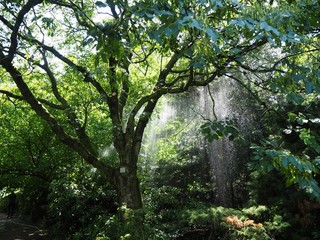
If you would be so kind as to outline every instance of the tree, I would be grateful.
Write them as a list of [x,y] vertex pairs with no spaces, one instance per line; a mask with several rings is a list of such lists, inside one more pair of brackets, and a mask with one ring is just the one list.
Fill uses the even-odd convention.
[[319,132],[319,110],[320,74],[318,66],[319,60],[319,35],[320,37],[319,24],[315,22],[319,15],[319,3],[316,1],[306,1],[298,4],[302,9],[295,14],[296,33],[303,37],[301,44],[297,44],[284,46],[282,56],[279,61],[269,57],[264,64],[266,67],[269,63],[276,68],[270,77],[261,77],[261,72],[265,70],[257,71],[254,77],[258,86],[265,90],[259,92],[260,98],[264,100],[272,111],[265,111],[264,116],[260,119],[265,123],[266,134],[259,142],[252,147],[254,151],[254,160],[263,172],[271,172],[275,170],[285,177],[287,187],[294,184],[308,193],[310,197],[320,201],[319,173],[320,169],[319,160],[320,149]]
[[264,96],[275,111],[265,113],[263,120],[266,124],[266,136],[253,146],[255,156],[253,160],[258,160],[259,169],[265,172],[278,171],[285,177],[287,186],[294,184],[297,185],[318,201],[320,200],[319,176],[319,156],[320,152],[319,131],[320,122],[318,113],[320,108],[319,101],[319,96],[320,86],[319,82],[320,72],[315,66],[319,55],[318,40],[299,49],[295,49],[295,53],[286,56],[286,60],[280,64],[280,69],[287,69],[286,73],[274,75],[273,81],[267,80],[264,86],[269,89],[269,93]]
[[[144,131],[160,98],[166,94],[178,94],[186,91],[192,87],[204,86],[231,70],[236,68],[265,46],[274,46],[285,42],[291,44],[299,41],[298,35],[288,29],[292,26],[289,17],[284,14],[296,8],[282,4],[275,6],[271,4],[262,5],[254,1],[179,1],[137,1],[115,0],[100,1],[80,0],[75,1],[63,0],[24,0],[9,1],[5,0],[1,2],[0,28],[1,32],[0,57],[1,73],[0,92],[9,99],[16,99],[27,102],[32,110],[47,123],[60,140],[78,154],[89,164],[96,168],[115,186],[120,203],[134,209],[141,208],[142,203],[137,172],[137,165]],[[112,142],[118,156],[118,161],[112,161],[99,152]],[[281,24],[275,21],[275,17],[281,20]]]
[[[34,221],[41,219],[46,212],[44,208],[39,207],[47,204],[47,199],[50,185],[53,180],[61,176],[57,175],[69,166],[74,166],[76,157],[76,154],[71,154],[68,148],[60,143],[58,139],[52,133],[45,122],[28,109],[28,106],[16,100],[11,101],[5,101],[5,99],[1,99],[0,120],[0,133],[1,137],[0,142],[1,146],[0,153],[0,187],[4,192],[8,192],[14,189],[18,194],[18,209],[19,214],[25,214]],[[0,203],[5,203],[7,199],[2,199]]]
[[[22,112],[26,109],[10,106],[5,106],[6,111],[1,111],[1,118],[0,131],[2,136],[0,141],[2,147],[0,152],[1,160],[0,164],[1,168],[0,173],[2,179],[7,179],[7,184],[2,180],[0,184],[3,189],[8,183],[11,187],[18,188],[26,184],[26,178],[30,177],[34,177],[38,180],[48,184],[55,174],[57,168],[62,162],[64,152],[56,138],[53,136],[47,128],[46,124],[33,116],[28,115],[28,113]],[[55,150],[56,146],[60,151]]]

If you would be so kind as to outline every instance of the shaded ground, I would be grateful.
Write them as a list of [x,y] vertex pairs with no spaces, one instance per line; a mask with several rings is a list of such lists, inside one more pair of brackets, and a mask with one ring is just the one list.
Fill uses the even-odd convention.
[[19,219],[14,218],[10,219],[7,219],[5,214],[0,213],[0,239],[7,240],[48,240],[48,237],[45,230],[40,229],[36,226],[31,225]]

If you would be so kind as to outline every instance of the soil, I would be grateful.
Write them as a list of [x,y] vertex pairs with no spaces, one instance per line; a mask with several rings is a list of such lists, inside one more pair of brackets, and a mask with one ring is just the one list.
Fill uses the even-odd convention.
[[0,213],[0,239],[3,240],[48,240],[48,236],[46,231],[45,230],[33,225],[26,222],[21,219],[15,218],[15,217],[8,219],[5,214]]

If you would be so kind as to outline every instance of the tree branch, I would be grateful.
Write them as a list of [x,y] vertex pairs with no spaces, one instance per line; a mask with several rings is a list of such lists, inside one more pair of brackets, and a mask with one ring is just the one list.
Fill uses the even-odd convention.
[[0,175],[6,175],[23,176],[30,176],[39,178],[49,183],[50,181],[51,183],[50,174],[48,174],[48,177],[42,170],[41,172],[33,171],[29,169],[22,169],[14,168],[10,169],[6,168],[1,168],[0,173]]
[[13,93],[9,91],[3,90],[0,89],[0,93],[1,93],[7,96],[8,97],[23,101],[24,100],[25,100],[23,96],[14,94]]
[[74,150],[88,163],[100,170],[111,182],[115,183],[115,169],[111,167],[106,165],[98,159],[97,154],[91,147],[85,145],[86,141],[82,142],[67,135],[63,128],[57,121],[39,102],[34,96],[28,86],[24,81],[21,74],[3,54],[4,53],[0,52],[0,63],[8,73],[9,73],[19,89],[23,97],[35,112],[44,120],[48,123],[52,130],[57,135],[61,142],[68,146]]
[[9,49],[8,56],[8,60],[11,61],[13,60],[14,55],[16,52],[18,44],[18,39],[19,29],[22,23],[23,23],[24,17],[32,8],[39,4],[43,2],[43,0],[30,0],[24,5],[18,14],[16,21],[12,29],[12,32],[10,38],[11,43]]

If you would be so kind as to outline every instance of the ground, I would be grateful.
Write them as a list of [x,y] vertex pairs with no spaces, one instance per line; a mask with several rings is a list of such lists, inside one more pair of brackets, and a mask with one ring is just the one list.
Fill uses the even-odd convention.
[[0,213],[0,239],[3,240],[48,240],[48,237],[46,231],[36,226],[29,224],[21,219],[16,218],[14,217],[11,219],[7,219],[5,214]]

